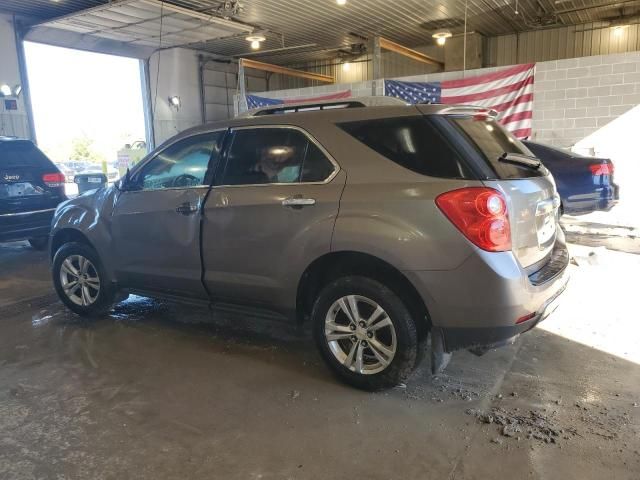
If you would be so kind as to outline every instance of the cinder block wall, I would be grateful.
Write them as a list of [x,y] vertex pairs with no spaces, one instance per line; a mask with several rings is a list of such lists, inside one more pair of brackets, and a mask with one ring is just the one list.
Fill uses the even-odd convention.
[[534,139],[562,147],[569,147],[597,130],[634,107],[640,105],[640,51],[617,54],[586,57],[536,63],[536,70],[534,94],[533,127]]

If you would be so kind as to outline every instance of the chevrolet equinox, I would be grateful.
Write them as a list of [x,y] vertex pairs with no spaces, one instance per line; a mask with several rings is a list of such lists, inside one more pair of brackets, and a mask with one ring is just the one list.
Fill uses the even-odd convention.
[[128,294],[184,300],[247,312],[266,312],[309,324],[322,357],[337,376],[355,387],[372,390],[387,388],[404,381],[414,368],[429,337],[433,371],[444,368],[451,352],[464,348],[479,353],[511,341],[551,314],[566,284],[569,256],[557,221],[559,201],[552,176],[530,151],[496,122],[492,112],[473,107],[433,105],[368,106],[357,99],[339,104],[321,104],[314,110],[293,107],[265,109],[243,117],[197,127],[177,135],[152,152],[115,185],[91,191],[58,206],[53,219],[50,243],[54,286],[65,306],[84,317],[103,313]]

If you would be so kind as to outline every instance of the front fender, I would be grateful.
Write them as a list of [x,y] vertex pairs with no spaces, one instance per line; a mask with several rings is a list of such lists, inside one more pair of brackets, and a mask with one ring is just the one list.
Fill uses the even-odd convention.
[[118,194],[117,188],[113,187],[102,188],[77,197],[62,204],[57,208],[52,221],[51,236],[54,245],[57,236],[68,230],[72,230],[84,236],[94,248],[102,260],[104,266],[111,278],[114,278],[109,259],[111,251],[112,240],[111,231],[111,219],[113,210]]

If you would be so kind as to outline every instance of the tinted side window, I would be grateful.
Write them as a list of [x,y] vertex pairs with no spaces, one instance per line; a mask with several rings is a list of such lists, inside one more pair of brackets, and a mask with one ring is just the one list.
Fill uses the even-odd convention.
[[51,161],[33,144],[27,141],[9,141],[5,142],[0,142],[0,168],[5,167],[9,168],[18,167],[27,167],[50,168],[53,166]]
[[244,185],[278,183],[291,183],[321,181],[327,178],[333,170],[333,166],[316,145],[311,142],[306,135],[299,131],[291,128],[274,128],[241,129],[235,132],[229,152],[226,170],[221,183],[227,185]]
[[414,117],[388,118],[344,123],[337,125],[345,131],[370,148],[397,164],[417,173],[436,177],[455,178],[473,178],[473,175],[450,143],[428,118],[421,116]]
[[220,141],[225,132],[214,132],[186,138],[177,142],[160,152],[137,172],[133,180],[133,184],[137,188],[145,190],[153,190],[169,188],[184,188],[203,185],[210,158],[214,169],[219,157]]
[[303,164],[301,178],[301,182],[321,182],[326,180],[334,171],[335,167],[317,145],[312,142],[309,142]]

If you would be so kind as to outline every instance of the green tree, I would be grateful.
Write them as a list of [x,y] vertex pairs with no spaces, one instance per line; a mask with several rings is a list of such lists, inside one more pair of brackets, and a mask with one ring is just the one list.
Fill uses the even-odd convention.
[[104,159],[104,157],[93,149],[93,140],[85,136],[73,138],[69,158],[71,160],[101,163]]

